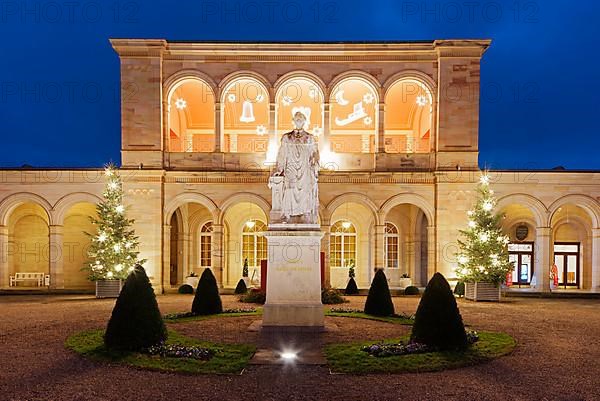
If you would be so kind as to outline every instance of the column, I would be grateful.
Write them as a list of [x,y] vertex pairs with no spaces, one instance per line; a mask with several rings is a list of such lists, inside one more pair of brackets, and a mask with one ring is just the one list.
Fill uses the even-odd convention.
[[163,233],[162,268],[159,277],[158,283],[160,287],[159,289],[154,290],[159,293],[164,293],[165,288],[170,288],[170,256],[171,234],[171,225],[163,225]]
[[[427,265],[427,282],[431,279],[437,270],[438,260],[437,261],[436,236],[436,227],[433,225],[427,225]],[[422,284],[427,284],[426,282]]]
[[63,264],[64,260],[63,255],[63,226],[59,225],[51,225],[49,228],[49,254],[48,252],[49,262],[50,288],[55,289],[60,289],[64,288],[64,268]]
[[222,129],[223,123],[221,115],[221,102],[215,102],[215,139],[214,152],[222,152],[223,147],[222,140]]
[[[183,281],[188,274],[190,273],[192,268],[197,262],[193,260],[190,264],[191,258],[190,245],[192,236],[186,232],[178,233],[177,237],[178,245],[178,266],[180,270],[178,273],[178,278]],[[184,223],[184,227],[186,226]]]
[[223,288],[225,283],[223,260],[223,240],[224,234],[223,229],[223,225],[213,223],[213,230],[211,238],[211,265],[212,269],[215,274],[217,282],[218,282],[220,287]]
[[[374,269],[381,269],[385,267],[385,257],[384,259],[385,253],[385,224],[381,225],[375,225],[375,264]],[[372,278],[373,276],[373,272],[369,272],[369,277]]]
[[323,105],[323,132],[322,147],[321,151],[325,151],[326,152],[331,151],[330,136],[330,103],[326,101]]
[[552,248],[551,239],[551,227],[536,227],[536,245],[535,253],[536,265],[534,265],[536,281],[536,285],[535,290],[543,292],[550,292],[550,270],[551,262],[550,257]]
[[331,284],[331,275],[329,259],[330,237],[330,230],[331,226],[330,226],[329,222],[322,222],[321,227],[321,232],[323,232],[323,236],[321,240],[321,252],[324,252],[324,284],[323,282],[324,287],[329,287]]
[[592,270],[591,291],[600,291],[600,228],[592,228]]
[[0,225],[0,288],[9,286],[9,275],[8,252],[9,244],[8,227],[6,226]]
[[268,129],[267,133],[269,138],[267,152],[266,161],[269,167],[275,164],[277,151],[279,145],[279,141],[277,136],[276,119],[276,104],[270,101],[269,106],[269,112]]
[[378,115],[377,148],[376,153],[385,153],[385,124],[384,126],[385,120],[384,121],[385,113],[385,103],[381,102],[378,106]]

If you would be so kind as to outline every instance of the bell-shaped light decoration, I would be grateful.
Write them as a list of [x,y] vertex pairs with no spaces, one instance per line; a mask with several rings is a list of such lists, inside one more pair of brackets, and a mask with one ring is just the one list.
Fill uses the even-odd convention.
[[246,99],[243,103],[242,108],[242,114],[240,118],[240,121],[245,123],[254,122],[255,118],[253,112],[253,106],[251,102],[247,100]]

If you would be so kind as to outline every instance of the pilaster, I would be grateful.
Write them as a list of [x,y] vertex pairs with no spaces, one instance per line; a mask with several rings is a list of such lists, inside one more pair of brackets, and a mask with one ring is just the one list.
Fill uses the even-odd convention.
[[536,264],[535,269],[536,283],[535,290],[543,292],[550,292],[550,270],[551,262],[550,258],[551,252],[551,240],[552,236],[550,227],[536,227]]
[[64,288],[64,269],[63,246],[63,225],[51,225],[49,228],[49,264],[50,288],[55,289],[60,289]]

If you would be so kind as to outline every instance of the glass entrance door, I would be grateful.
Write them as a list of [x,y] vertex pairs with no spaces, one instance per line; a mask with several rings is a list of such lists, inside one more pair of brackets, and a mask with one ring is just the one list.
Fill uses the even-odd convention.
[[579,270],[580,248],[580,243],[554,243],[554,263],[557,267],[558,279],[558,285],[565,288],[574,287],[579,289]]
[[512,284],[520,287],[524,285],[526,286],[530,285],[533,272],[533,242],[527,242],[525,243],[511,243],[508,245],[509,253],[509,261],[513,262],[514,269],[512,273]]

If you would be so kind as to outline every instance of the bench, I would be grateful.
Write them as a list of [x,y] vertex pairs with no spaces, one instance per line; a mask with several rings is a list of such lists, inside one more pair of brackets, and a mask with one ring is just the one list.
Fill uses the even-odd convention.
[[27,282],[29,281],[37,283],[37,286],[43,286],[45,279],[45,273],[34,273],[16,272],[14,276],[10,276],[9,286],[17,286],[17,282]]

